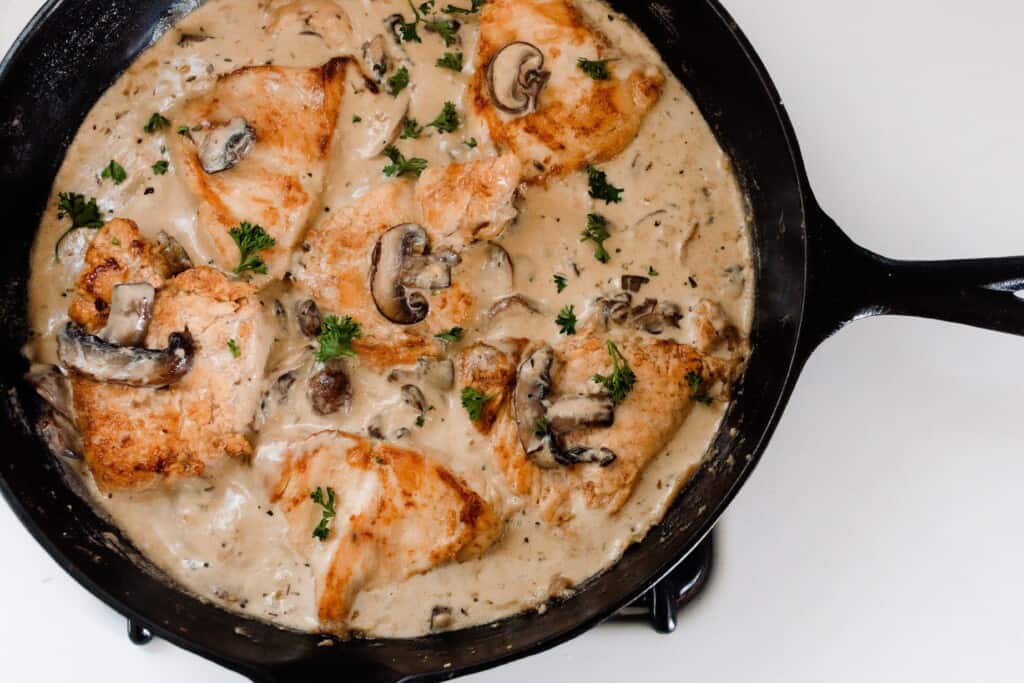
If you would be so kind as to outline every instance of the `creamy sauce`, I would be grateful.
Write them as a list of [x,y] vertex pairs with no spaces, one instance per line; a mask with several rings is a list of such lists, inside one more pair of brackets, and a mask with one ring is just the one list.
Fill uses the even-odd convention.
[[[591,0],[581,7],[619,49],[660,65],[668,79],[662,97],[627,150],[600,166],[623,192],[623,202],[598,207],[613,225],[608,266],[594,260],[592,243],[580,243],[581,217],[596,209],[582,172],[529,189],[517,203],[519,217],[500,240],[515,264],[513,289],[539,302],[542,317],[506,316],[498,326],[470,328],[467,337],[489,339],[516,336],[555,342],[560,338],[553,318],[564,305],[573,304],[581,321],[592,314],[595,296],[617,288],[620,275],[656,273],[639,296],[677,302],[686,311],[704,297],[719,303],[743,337],[749,333],[753,287],[746,206],[727,159],[687,92],[662,63],[654,48],[624,17]],[[318,66],[337,54],[358,54],[363,41],[379,33],[387,15],[410,11],[398,0],[342,0],[357,40],[341,44],[293,30],[270,36],[265,0],[211,0],[188,15],[139,58],[89,113],[61,168],[33,251],[30,308],[34,339],[25,352],[35,362],[56,363],[54,337],[67,318],[67,306],[92,230],[78,230],[65,240],[57,263],[53,245],[68,223],[57,219],[57,192],[73,191],[96,197],[106,219],[116,216],[135,220],[148,237],[164,229],[179,240],[199,264],[213,257],[195,230],[196,205],[172,164],[166,175],[155,176],[150,166],[169,157],[163,150],[178,123],[154,136],[141,132],[150,115],[209,88],[217,77],[246,65]],[[612,564],[657,521],[703,458],[726,404],[697,405],[668,447],[647,465],[630,500],[617,514],[581,508],[565,527],[552,528],[508,490],[483,438],[473,430],[455,390],[427,396],[434,407],[424,425],[401,440],[458,473],[484,498],[497,503],[509,518],[502,538],[479,559],[445,565],[399,583],[361,592],[349,620],[353,630],[375,636],[414,636],[426,632],[433,605],[451,607],[452,629],[482,623],[538,606]],[[141,493],[102,493],[80,472],[97,503],[149,559],[191,592],[245,614],[302,630],[318,630],[313,569],[288,546],[285,516],[270,503],[269,491],[286,441],[328,426],[363,433],[372,417],[400,404],[396,387],[354,361],[355,399],[350,411],[321,418],[306,407],[273,416],[254,437],[257,450],[252,463],[225,462],[197,477]],[[446,100],[454,102],[464,121],[457,133],[402,141],[402,152],[436,164],[495,155],[484,126],[473,120],[465,96],[478,26],[469,16],[459,31],[467,64],[461,74],[433,66],[445,49],[438,37],[422,31],[423,43],[405,43],[410,61],[409,115],[423,123],[433,120]],[[338,142],[322,200],[323,207],[344,206],[385,181],[382,156],[368,156],[387,121],[402,115],[379,107],[405,108],[404,100],[347,92],[338,124]],[[294,332],[273,348],[267,378],[292,368],[306,341]],[[112,158],[127,170],[128,179],[118,186],[98,176]],[[263,295],[280,298],[291,312],[298,297],[277,284]],[[664,336],[692,343],[693,329],[685,323]],[[559,294],[551,280],[555,273],[566,275],[568,286]],[[396,424],[411,420],[398,410],[389,412]],[[181,41],[184,34],[209,38]]]

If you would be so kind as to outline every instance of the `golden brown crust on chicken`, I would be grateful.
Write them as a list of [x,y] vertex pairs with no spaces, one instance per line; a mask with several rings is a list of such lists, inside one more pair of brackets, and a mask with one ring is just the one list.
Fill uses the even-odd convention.
[[[270,324],[250,284],[231,280],[213,268],[201,267],[186,271],[168,282],[155,296],[153,319],[146,340],[150,348],[166,346],[169,333],[189,329],[197,347],[191,370],[177,383],[162,389],[128,387],[72,377],[77,424],[83,438],[86,462],[100,490],[146,489],[179,476],[200,476],[210,464],[223,457],[247,457],[253,452],[246,435],[262,394],[262,377],[272,335]],[[241,356],[234,358],[227,341],[234,339]]]
[[84,259],[84,267],[76,282],[75,293],[69,308],[69,315],[71,319],[92,333],[98,330],[106,323],[113,288],[118,284],[147,282],[158,289],[172,273],[172,268],[157,247],[143,237],[138,227],[133,221],[115,218],[98,230],[87,248]]
[[[261,225],[276,241],[276,246],[261,253],[271,275],[283,276],[292,248],[299,242],[323,188],[328,158],[333,142],[349,59],[337,58],[316,69],[304,69],[270,66],[245,67],[220,78],[210,91],[186,103],[176,117],[194,128],[190,136],[175,136],[172,145],[176,165],[198,201],[198,230],[207,236],[215,249],[217,264],[224,269],[232,269],[239,263],[239,251],[228,231],[243,221]],[[245,120],[256,135],[251,151],[232,168],[207,174],[199,157],[200,141],[209,131],[226,125],[237,117]]]
[[[531,462],[522,448],[511,410],[502,414],[492,433],[495,456],[512,489],[520,495],[531,495],[550,522],[560,523],[572,518],[572,499],[578,495],[587,507],[616,512],[629,499],[640,473],[651,458],[663,450],[696,404],[690,373],[700,378],[702,387],[728,381],[728,372],[735,362],[706,357],[690,346],[663,339],[638,338],[616,342],[636,376],[634,388],[615,409],[614,422],[610,427],[585,429],[565,435],[565,445],[610,449],[617,456],[610,465],[584,464],[542,470]],[[598,388],[592,379],[595,373],[608,374],[611,367],[605,336],[587,335],[566,339],[555,348],[557,360],[551,378],[552,384],[560,394],[592,394]]]
[[[300,553],[310,557],[317,583],[317,607],[320,620],[328,626],[344,626],[356,595],[362,590],[402,580],[448,562],[468,560],[480,556],[500,535],[503,523],[493,509],[463,481],[419,452],[384,443],[373,442],[349,433],[330,431],[316,434],[288,449],[273,498],[282,507],[290,526],[292,543]],[[324,542],[311,536],[321,518],[322,509],[309,499],[316,488],[335,490],[337,515]]]
[[[606,161],[621,152],[635,137],[644,118],[660,97],[664,76],[656,66],[614,52],[607,38],[588,23],[577,8],[568,0],[490,0],[480,12],[481,31],[475,58],[476,70],[470,85],[470,94],[475,111],[486,123],[492,139],[499,149],[512,151],[522,160],[526,177],[532,182],[569,173],[586,165]],[[493,57],[506,45],[518,41],[527,42],[539,48],[545,57],[544,69],[552,75],[541,91],[536,111],[515,117],[504,114],[493,105],[487,83],[487,67]],[[595,81],[576,65],[579,57],[592,60],[614,58],[607,66],[611,79]]]

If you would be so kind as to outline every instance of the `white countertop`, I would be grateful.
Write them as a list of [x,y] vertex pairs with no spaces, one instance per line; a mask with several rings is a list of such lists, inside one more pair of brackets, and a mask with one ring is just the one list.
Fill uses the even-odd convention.
[[[704,683],[746,681],[1019,681],[1024,679],[1024,522],[1024,417],[1022,410],[1024,339],[932,322],[906,319],[876,319],[856,324],[825,344],[811,360],[763,461],[720,524],[716,574],[704,596],[682,614],[675,634],[661,637],[639,624],[610,624],[544,654],[468,679],[480,683],[512,680],[609,682],[690,680]],[[785,0],[725,0],[773,74],[799,135],[813,185],[823,206],[858,242],[893,257],[951,258],[1024,253],[1024,210],[1020,201],[1024,162],[1024,4],[1008,0]],[[30,538],[5,506],[0,506],[1,575],[5,596],[0,631],[4,681],[207,682],[242,679],[160,641],[141,649],[128,643],[123,620],[71,581]],[[4,51],[42,0],[1,0],[0,51]]]

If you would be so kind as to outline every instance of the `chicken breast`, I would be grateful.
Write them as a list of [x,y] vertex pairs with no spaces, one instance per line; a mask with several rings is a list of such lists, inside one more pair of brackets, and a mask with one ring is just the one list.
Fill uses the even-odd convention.
[[[475,55],[476,71],[470,86],[473,109],[485,122],[497,148],[515,153],[524,164],[524,175],[533,182],[569,173],[586,165],[612,159],[634,139],[644,118],[658,100],[665,78],[657,66],[618,52],[603,34],[589,24],[570,0],[490,0],[480,12],[480,36]],[[516,115],[501,111],[495,104],[488,78],[512,80],[512,74],[490,73],[491,61],[505,46],[515,42],[529,43],[539,49],[544,58],[542,69],[551,75],[540,91],[535,110]],[[577,65],[578,59],[611,60],[605,64],[609,77],[605,80],[595,80]]]
[[270,0],[267,6],[267,30],[276,35],[302,35],[319,38],[336,54],[343,53],[343,48],[351,48],[354,41],[351,21],[341,5],[333,0]]
[[176,165],[198,202],[197,231],[208,239],[217,265],[228,271],[239,265],[239,249],[228,232],[243,221],[261,225],[277,244],[260,253],[271,275],[279,278],[285,273],[291,251],[301,238],[322,191],[343,93],[349,59],[337,58],[316,69],[303,69],[269,66],[244,67],[219,79],[209,92],[185,103],[173,119],[187,122],[192,128],[191,134],[172,136],[172,152]]
[[199,476],[220,458],[248,457],[253,452],[247,436],[262,395],[264,367],[273,335],[273,322],[257,298],[254,286],[230,279],[215,269],[200,266],[178,275],[157,292],[146,342],[149,348],[165,347],[170,334],[187,329],[194,339],[195,354],[191,369],[180,381],[166,388],[142,388],[103,383],[71,375],[77,426],[83,437],[85,461],[101,491],[149,488],[177,477]]
[[[589,508],[600,508],[610,512],[618,511],[631,495],[638,476],[650,459],[663,450],[697,403],[716,399],[730,380],[736,362],[704,356],[692,347],[668,340],[640,337],[615,343],[635,375],[634,387],[614,409],[614,421],[609,427],[591,427],[567,433],[561,437],[565,449],[580,447],[609,450],[616,455],[610,464],[582,463],[545,469],[538,466],[528,457],[521,443],[512,406],[499,417],[492,434],[495,458],[511,487],[517,494],[530,496],[553,524],[570,520],[577,502]],[[596,374],[609,375],[612,368],[606,337],[594,334],[567,338],[554,348],[555,358],[551,373],[552,402],[563,396],[600,394],[602,389],[593,379]]]
[[[343,628],[357,594],[363,590],[400,581],[448,562],[463,561],[480,556],[501,535],[502,522],[491,506],[469,488],[466,483],[419,452],[341,432],[326,430],[288,448],[274,498],[283,510],[289,523],[291,541],[298,553],[309,558],[317,581],[317,607],[320,621],[333,628]],[[325,516],[325,507],[311,499],[311,494],[319,489],[323,501],[336,513],[321,531],[322,541],[313,534]]]
[[506,351],[489,344],[480,342],[466,348],[459,354],[456,365],[458,386],[462,389],[471,388],[488,398],[482,408],[479,419],[474,422],[474,427],[482,434],[489,434],[502,409],[506,407],[515,383],[517,360],[523,344],[517,345],[515,349]]

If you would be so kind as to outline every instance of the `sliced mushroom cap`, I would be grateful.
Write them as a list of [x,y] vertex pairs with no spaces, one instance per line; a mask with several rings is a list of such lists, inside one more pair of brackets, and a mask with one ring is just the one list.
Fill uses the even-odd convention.
[[186,330],[169,334],[167,347],[163,349],[151,349],[122,346],[89,334],[76,324],[69,322],[58,336],[58,356],[66,369],[95,381],[141,387],[163,387],[177,382],[190,370],[194,355],[194,344],[191,334]]
[[36,430],[53,454],[63,457],[75,459],[80,458],[84,451],[84,446],[80,435],[74,423],[71,387],[66,376],[55,366],[35,367],[26,377],[26,381],[32,385],[44,403],[36,423]]
[[505,313],[513,311],[524,312],[532,314],[539,314],[539,309],[537,305],[525,296],[518,294],[504,297],[495,302],[487,312],[487,316],[492,319]]
[[545,346],[532,353],[520,366],[517,373],[517,380],[513,396],[513,408],[519,437],[526,454],[534,463],[543,468],[551,468],[557,466],[556,454],[559,449],[556,437],[548,430],[541,429],[542,421],[546,413],[544,402],[551,390],[551,370],[554,363],[554,350],[549,346]]
[[299,303],[296,311],[298,324],[302,333],[308,337],[317,337],[321,331],[323,319],[319,308],[316,302],[310,298]]
[[648,277],[633,275],[623,275],[621,278],[621,288],[626,291],[636,293],[646,284],[650,281]]
[[352,397],[352,385],[343,361],[339,359],[332,359],[310,378],[309,387],[309,398],[315,412],[320,415],[329,415],[350,404]]
[[487,81],[490,95],[496,107],[503,112],[514,115],[521,115],[535,110],[541,90],[550,77],[550,72],[543,70],[544,56],[540,49],[529,43],[516,41],[504,46],[492,59],[487,70]]
[[115,285],[112,292],[109,315],[106,325],[98,334],[100,338],[117,345],[135,347],[143,344],[152,318],[155,288],[148,282]]
[[585,446],[575,446],[564,450],[561,454],[561,464],[569,465],[591,463],[595,463],[602,467],[606,467],[616,460],[616,454],[610,449],[603,447],[598,448]]
[[415,410],[419,415],[423,415],[427,410],[429,406],[423,392],[416,386],[411,384],[407,384],[402,387],[400,391],[403,402]]
[[546,416],[551,430],[559,434],[563,434],[591,427],[608,427],[614,423],[614,404],[610,397],[593,395],[576,395],[563,397],[551,404],[547,409]]
[[244,118],[236,117],[225,124],[210,129],[203,137],[198,150],[198,156],[203,168],[209,175],[228,170],[234,167],[251,152],[256,140],[255,132]]
[[186,251],[183,247],[175,238],[165,231],[161,230],[156,237],[159,251],[163,256],[170,267],[172,276],[178,274],[193,267],[191,259]]
[[428,256],[428,239],[426,231],[419,225],[408,223],[393,227],[382,235],[375,244],[371,259],[371,294],[380,313],[390,321],[400,324],[412,324],[422,321],[429,313],[429,302],[421,290],[434,290],[449,287],[451,283],[450,270],[451,266],[447,259]]
[[371,74],[374,79],[378,83],[382,81],[389,68],[389,58],[387,48],[386,39],[382,34],[378,34],[369,41],[363,44],[362,49],[362,57],[364,66],[367,72]]
[[629,317],[630,311],[630,305],[632,301],[632,295],[628,292],[621,292],[609,297],[602,297],[597,300],[601,313],[602,319],[606,329],[612,324],[622,324],[626,322]]

